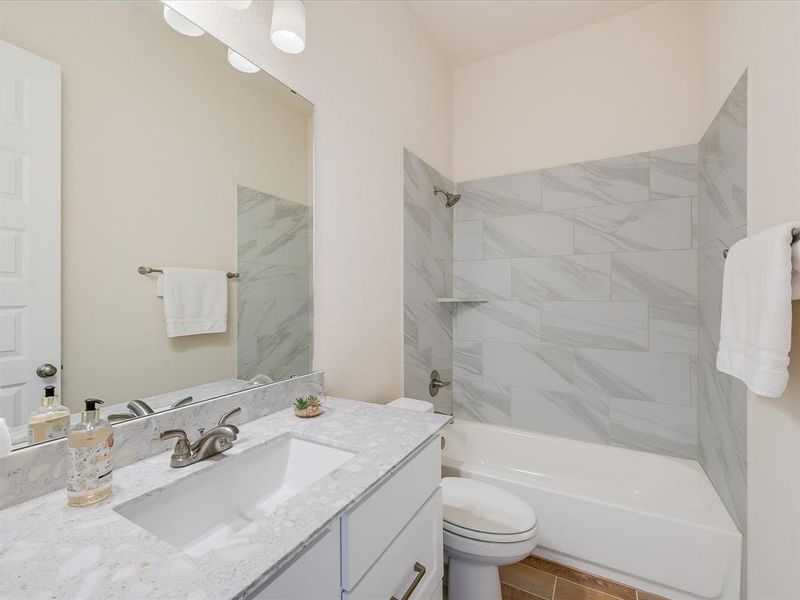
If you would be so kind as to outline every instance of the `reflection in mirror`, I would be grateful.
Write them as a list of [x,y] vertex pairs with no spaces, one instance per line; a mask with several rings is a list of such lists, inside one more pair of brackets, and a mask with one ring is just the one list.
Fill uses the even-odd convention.
[[307,372],[310,364],[310,333],[311,303],[308,267],[309,237],[309,212],[306,205],[239,185],[237,192],[237,215],[238,262],[243,281],[237,299],[238,324],[237,349],[237,371],[239,379],[250,380],[257,378],[283,379],[297,373]]
[[[195,38],[179,34],[163,20],[161,2],[54,1],[4,1],[0,26],[0,375],[0,415],[10,428],[15,446],[63,435],[65,420],[55,421],[59,405],[66,407],[75,423],[85,398],[103,398],[102,415],[116,423],[311,371],[312,272],[311,127],[312,105],[264,72],[244,73],[229,65],[227,48],[207,34]],[[53,396],[42,399],[47,385],[54,385]]]

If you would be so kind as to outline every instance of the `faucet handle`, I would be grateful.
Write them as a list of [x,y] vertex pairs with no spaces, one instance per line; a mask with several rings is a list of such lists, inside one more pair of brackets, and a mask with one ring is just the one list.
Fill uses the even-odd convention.
[[164,431],[160,435],[160,439],[163,440],[174,438],[178,438],[172,457],[175,458],[185,458],[191,455],[191,446],[189,442],[187,434],[183,430],[177,429]]
[[429,384],[429,392],[431,396],[436,396],[438,393],[440,388],[444,388],[451,385],[451,381],[445,381],[441,380],[438,370],[433,370],[430,375]]
[[178,408],[191,403],[193,402],[193,396],[190,395],[185,397],[178,400],[170,405],[170,408]]
[[218,422],[218,426],[227,425],[234,428],[238,435],[238,429],[235,425],[227,423],[227,420],[236,414],[241,412],[241,407],[237,407],[221,416]]

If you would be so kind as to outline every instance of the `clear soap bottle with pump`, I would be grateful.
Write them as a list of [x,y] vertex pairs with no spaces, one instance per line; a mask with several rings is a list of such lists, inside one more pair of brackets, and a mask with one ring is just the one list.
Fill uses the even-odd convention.
[[84,506],[98,502],[108,497],[112,493],[113,448],[114,442],[112,429],[110,423],[100,418],[99,410],[95,405],[103,403],[100,399],[86,399],[80,422],[69,431],[67,441],[68,463],[67,486],[68,503],[72,506]]
[[45,392],[41,402],[41,406],[30,415],[28,423],[28,441],[33,444],[66,436],[69,429],[70,419],[70,410],[59,403],[59,398],[55,393],[55,386],[45,386]]

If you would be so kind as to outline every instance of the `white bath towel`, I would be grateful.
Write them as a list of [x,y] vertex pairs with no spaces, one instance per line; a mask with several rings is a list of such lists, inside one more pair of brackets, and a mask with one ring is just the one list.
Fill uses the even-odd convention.
[[157,282],[157,295],[162,296],[164,300],[164,308],[167,336],[172,337],[225,332],[227,328],[227,298],[228,286],[226,273],[222,271],[165,267]]
[[781,397],[788,381],[788,354],[791,346],[792,248],[792,228],[799,227],[800,223],[795,222],[773,227],[736,243],[730,248],[724,270],[719,350],[717,356],[717,370],[741,379],[755,394],[770,397]]

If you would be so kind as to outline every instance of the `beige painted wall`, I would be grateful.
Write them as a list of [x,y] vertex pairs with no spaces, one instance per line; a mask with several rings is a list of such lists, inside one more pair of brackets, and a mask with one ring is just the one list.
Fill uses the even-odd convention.
[[236,265],[236,184],[243,185],[300,202],[309,201],[310,108],[266,75],[243,75],[228,66],[224,46],[205,36],[196,40],[174,33],[162,20],[158,3],[133,5],[129,3],[52,1],[48,2],[3,2],[0,37],[61,65],[63,82],[62,181],[62,329],[63,395],[74,409],[89,396],[119,402],[235,375],[235,283],[231,283],[228,333],[170,339],[165,336],[162,300],[155,296],[155,279],[137,274],[138,265],[172,265],[232,270]]
[[705,125],[698,98],[703,76],[700,2],[661,2],[454,70],[454,180],[463,181],[697,142]]
[[[710,119],[744,69],[748,68],[748,231],[752,234],[772,225],[800,218],[800,2],[768,1],[738,1],[705,2],[705,52],[707,73],[704,100],[704,120]],[[795,342],[791,360],[789,386],[781,399],[763,398],[750,394],[748,400],[748,586],[751,600],[788,600],[800,597],[800,408],[800,350]],[[793,302],[793,339],[800,339],[800,302]]]
[[402,194],[404,145],[444,174],[451,174],[452,81],[450,69],[404,1],[331,2],[307,1],[308,44],[304,54],[290,56],[273,49],[269,40],[271,2],[255,2],[247,11],[237,12],[218,3],[169,1],[172,5],[315,103],[315,367],[325,370],[328,392],[357,399],[384,402],[402,394]]

